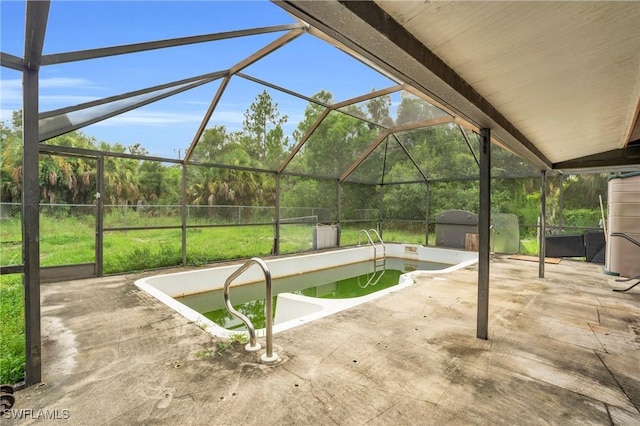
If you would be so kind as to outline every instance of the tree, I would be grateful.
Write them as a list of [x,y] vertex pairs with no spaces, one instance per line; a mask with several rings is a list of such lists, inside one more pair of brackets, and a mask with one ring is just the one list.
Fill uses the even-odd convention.
[[145,202],[151,204],[180,204],[181,172],[180,167],[175,165],[168,167],[159,162],[153,161],[142,161],[140,165],[139,176],[139,196]]
[[432,119],[440,115],[440,110],[432,106],[416,96],[403,92],[402,99],[398,109],[398,115],[396,125]]
[[265,90],[256,96],[255,100],[244,114],[243,129],[245,137],[242,141],[244,147],[252,159],[257,159],[259,164],[272,167],[277,165],[283,160],[285,151],[289,143],[288,138],[284,136],[284,132],[282,126],[288,121],[287,115],[281,116],[278,110],[278,104],[274,103],[268,92]]
[[1,150],[0,165],[0,202],[18,202],[21,200],[22,182],[22,161],[23,157],[22,146],[21,123],[21,115],[14,111],[13,116],[12,127],[7,127],[4,123],[0,123]]
[[566,177],[564,181],[564,207],[570,209],[598,208],[599,204],[599,196],[603,196],[603,200],[606,200],[606,196],[608,192],[608,182],[609,174],[605,173],[603,174],[591,174],[571,175]]
[[[367,123],[362,120],[352,117],[367,115],[357,105],[352,105],[344,109],[352,115],[348,115],[335,111],[328,114],[310,136],[301,150],[293,161],[289,170],[313,174],[317,176],[334,177],[339,177],[377,136],[377,129],[370,129]],[[306,134],[325,108],[311,102],[305,110],[305,119],[299,123],[294,135],[297,139]],[[326,103],[330,103],[332,99],[331,93],[322,90],[313,97]]]
[[224,164],[220,157],[221,157],[224,149],[230,141],[230,137],[225,126],[223,125],[218,125],[205,129],[197,143],[192,155],[192,160],[210,163],[217,163]]
[[[366,108],[372,121],[387,127],[393,126],[394,122],[390,115],[391,99],[390,95],[384,95],[369,100],[366,104]],[[373,128],[376,126],[369,123],[369,128]]]
[[[93,200],[93,192],[96,180],[96,171],[95,162],[81,157],[54,155],[40,155],[39,179],[41,194],[41,201],[48,203],[62,203],[90,204]],[[12,127],[6,127],[3,122],[1,130],[2,144],[2,161],[0,165],[0,201],[5,202],[19,202],[21,198],[22,184],[22,157],[23,153],[22,138],[22,116],[21,111],[14,111],[12,115]],[[88,149],[96,149],[94,141],[79,131],[73,131],[48,141],[47,143],[62,146],[70,146]]]
[[[304,118],[293,132],[293,137],[296,142],[298,142],[303,138],[306,133],[316,121],[319,116],[325,111],[325,107],[316,103],[310,102],[305,109]],[[329,104],[333,103],[333,96],[330,92],[322,90],[311,97],[325,104]]]

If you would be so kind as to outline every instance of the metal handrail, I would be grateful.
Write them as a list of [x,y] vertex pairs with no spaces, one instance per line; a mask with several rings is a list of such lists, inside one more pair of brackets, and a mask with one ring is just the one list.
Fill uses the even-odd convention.
[[625,233],[621,232],[615,232],[610,234],[613,237],[621,237],[629,241],[635,245],[639,247],[640,247],[640,241],[635,240],[634,238],[630,236]]
[[374,233],[382,245],[384,246],[384,243],[380,235],[376,229],[372,228],[373,229],[368,230]]
[[364,233],[368,240],[371,245],[374,245],[373,241],[368,231],[364,229],[363,229],[359,231],[358,236],[358,245],[360,245],[361,244],[360,237],[361,234]]
[[371,231],[375,234],[383,248],[383,259],[386,263],[386,246],[377,230],[372,228],[372,229],[369,230]]
[[[373,249],[374,253],[374,258],[373,256],[374,265],[378,261],[377,250],[376,246],[371,237],[368,231],[363,229],[358,232],[358,245],[360,245],[360,234],[364,233]],[[386,263],[386,247],[379,234],[375,229],[370,229],[370,231],[373,231],[379,240],[381,244],[383,249],[382,258],[383,263],[382,266]]]
[[368,240],[370,245],[373,247],[374,255],[374,263],[376,262],[377,254],[377,250],[375,245],[368,231],[364,229],[363,229],[359,231],[358,236],[358,245],[360,245],[360,236],[363,232],[365,234]]
[[257,351],[261,349],[261,345],[256,342],[256,334],[254,326],[247,317],[233,308],[230,301],[229,290],[231,282],[247,270],[254,264],[259,265],[265,275],[266,289],[265,301],[266,331],[266,353],[262,355],[261,360],[266,363],[278,361],[278,355],[273,353],[273,334],[272,329],[273,325],[272,314],[272,289],[271,274],[269,268],[262,259],[255,257],[247,261],[237,270],[228,277],[224,285],[224,300],[226,307],[230,313],[240,319],[248,328],[250,339],[249,343],[245,346],[245,350],[253,352]]

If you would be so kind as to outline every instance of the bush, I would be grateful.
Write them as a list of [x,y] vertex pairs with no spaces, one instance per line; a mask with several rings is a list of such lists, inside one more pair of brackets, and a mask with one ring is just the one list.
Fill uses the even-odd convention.
[[564,225],[567,226],[586,227],[590,227],[597,228],[601,219],[601,211],[598,209],[577,209],[573,210],[564,210],[563,214],[564,218]]

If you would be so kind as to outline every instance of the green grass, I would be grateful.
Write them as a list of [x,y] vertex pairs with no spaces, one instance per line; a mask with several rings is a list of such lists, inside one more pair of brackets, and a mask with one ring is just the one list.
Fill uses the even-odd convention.
[[[67,264],[76,264],[93,262],[95,257],[95,224],[89,220],[72,216],[66,217],[55,217],[41,216],[40,225],[40,258],[41,266],[53,266]],[[0,264],[5,266],[22,264],[21,225],[21,219],[11,219],[0,222],[0,239],[1,243],[0,256]]]
[[538,242],[536,238],[527,238],[521,239],[520,244],[520,253],[526,255],[538,255]]
[[16,274],[0,276],[0,323],[3,325],[0,328],[0,383],[14,384],[22,380],[24,375],[25,351],[24,316],[23,296],[21,275]]

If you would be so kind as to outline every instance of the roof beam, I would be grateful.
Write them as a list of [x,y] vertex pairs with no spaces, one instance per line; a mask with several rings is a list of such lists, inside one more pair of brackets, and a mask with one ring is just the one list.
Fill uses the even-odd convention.
[[553,169],[560,169],[558,170],[609,168],[615,166],[636,166],[640,169],[640,145],[618,149],[561,162],[553,163]]
[[237,73],[236,76],[240,77],[245,79],[256,83],[273,89],[281,92],[304,100],[310,103],[312,103],[328,108],[331,106],[317,99],[312,98],[293,91],[280,86],[276,85],[255,77],[242,73]]
[[411,122],[392,127],[389,130],[390,133],[395,133],[424,128],[445,124],[455,122],[454,118],[449,116],[444,116],[420,121]]
[[195,134],[190,145],[187,150],[184,157],[184,163],[187,164],[190,160],[196,147],[198,142],[202,136],[211,117],[230,81],[232,75],[226,75],[217,90],[202,120],[200,125]]
[[50,5],[50,0],[42,1],[28,1],[26,7],[25,45],[24,56],[24,67],[31,69],[38,69],[41,62],[44,40]]
[[5,67],[19,71],[24,71],[24,62],[22,58],[6,53],[0,51],[0,66]]
[[42,65],[50,65],[118,55],[152,50],[214,41],[269,33],[305,28],[300,24],[288,24],[282,25],[240,30],[210,34],[169,39],[101,48],[70,52],[46,55],[42,59]]
[[104,120],[166,98],[210,82],[214,80],[213,78],[207,78],[190,83],[186,85],[182,85],[170,91],[161,91],[161,93],[137,102],[118,107],[112,110],[84,118],[72,121],[66,113],[51,116],[39,119],[39,141],[41,142],[69,132]]
[[427,177],[420,168],[420,167],[416,161],[408,150],[402,142],[396,135],[397,134],[392,134],[393,137],[408,157],[423,178],[425,182],[429,182]]
[[59,115],[81,110],[133,97],[153,92],[194,82],[210,82],[220,78],[226,75],[229,71],[217,71],[219,72],[210,73],[175,81],[168,83],[154,86],[122,94],[105,98],[55,110],[39,113],[39,119],[43,119]]
[[289,164],[314,132],[331,111],[331,110],[327,108],[318,116],[313,124],[308,128],[306,132],[297,144],[293,147],[291,151],[287,157],[280,166],[277,171],[278,173],[282,173]]
[[391,94],[402,90],[402,86],[396,85],[387,88],[375,91],[349,99],[336,103],[332,105],[332,109],[337,109],[352,105],[361,102],[366,101],[378,97]]
[[339,178],[340,183],[344,182],[355,169],[383,142],[390,133],[389,131],[383,131],[378,136],[368,147],[355,162],[352,163],[347,169]]
[[236,74],[276,50],[290,42],[304,33],[306,29],[300,28],[290,31],[243,60],[231,67],[230,72],[232,74]]
[[203,133],[232,77],[240,72],[247,67],[273,52],[301,35],[306,31],[306,27],[302,26],[288,32],[241,61],[229,69],[224,79],[218,89],[202,121],[194,136],[190,145],[185,154],[184,163],[187,164],[190,160]]

